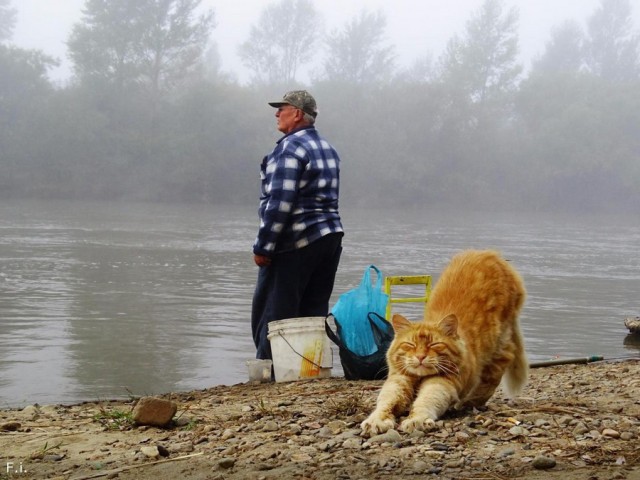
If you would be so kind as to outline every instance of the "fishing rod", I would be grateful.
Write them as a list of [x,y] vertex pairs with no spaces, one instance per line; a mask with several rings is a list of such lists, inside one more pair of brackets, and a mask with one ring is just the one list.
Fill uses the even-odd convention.
[[603,356],[593,355],[594,356],[580,357],[576,358],[556,359],[544,361],[529,363],[529,368],[535,368],[559,365],[576,364],[584,364],[601,361],[637,360],[640,360],[640,357],[634,355],[630,355],[604,358]]
[[594,356],[581,357],[577,358],[558,359],[529,363],[529,368],[535,368],[551,366],[559,365],[574,364],[584,364],[604,360],[603,356],[594,355]]

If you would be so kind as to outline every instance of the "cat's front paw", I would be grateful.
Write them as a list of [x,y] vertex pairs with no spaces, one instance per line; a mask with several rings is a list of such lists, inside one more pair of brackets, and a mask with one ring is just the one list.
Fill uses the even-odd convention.
[[374,413],[372,413],[368,418],[361,423],[362,435],[368,437],[384,433],[393,428],[394,428],[395,424],[394,419],[389,417],[385,418]]
[[402,422],[400,426],[400,430],[409,433],[418,430],[425,432],[431,431],[437,428],[433,419],[426,417],[409,417]]

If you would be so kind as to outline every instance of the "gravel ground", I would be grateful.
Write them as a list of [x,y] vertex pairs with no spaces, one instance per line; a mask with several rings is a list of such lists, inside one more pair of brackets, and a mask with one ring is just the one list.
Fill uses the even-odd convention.
[[534,368],[521,398],[507,402],[499,391],[484,409],[451,413],[437,423],[437,430],[411,435],[395,431],[370,439],[361,438],[359,424],[372,409],[382,381],[354,382],[339,378],[284,383],[223,385],[204,390],[163,395],[178,404],[178,412],[170,429],[132,425],[131,412],[136,399],[53,406],[29,406],[20,410],[0,410],[0,479],[89,479],[93,478],[151,480],[198,479],[387,479],[426,478],[449,479],[554,479],[571,480],[640,479],[640,360]]

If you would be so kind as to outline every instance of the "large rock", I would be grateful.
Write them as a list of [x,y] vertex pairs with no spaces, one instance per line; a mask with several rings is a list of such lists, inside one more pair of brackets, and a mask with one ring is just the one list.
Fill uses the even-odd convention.
[[640,334],[640,317],[627,317],[624,322],[626,327],[629,329],[630,333]]
[[177,405],[171,401],[153,397],[143,397],[137,403],[133,411],[133,419],[136,424],[141,425],[146,425],[162,427],[168,425],[171,421],[177,410]]

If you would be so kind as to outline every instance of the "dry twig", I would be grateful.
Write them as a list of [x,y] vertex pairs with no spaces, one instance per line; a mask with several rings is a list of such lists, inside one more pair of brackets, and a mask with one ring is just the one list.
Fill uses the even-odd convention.
[[200,452],[194,454],[186,455],[169,459],[165,459],[143,464],[126,466],[115,469],[97,472],[92,474],[75,477],[69,480],[87,480],[111,475],[134,469],[162,464],[171,462],[184,460],[198,456],[203,455],[204,452]]

